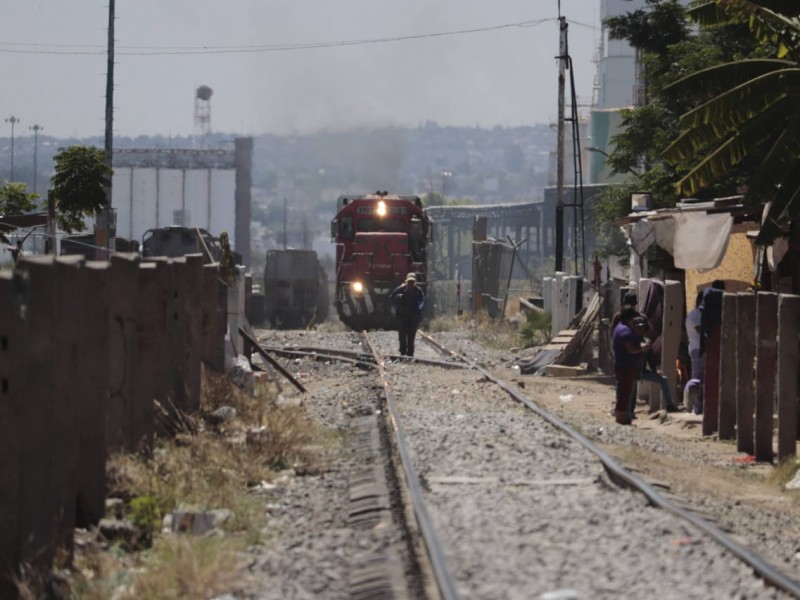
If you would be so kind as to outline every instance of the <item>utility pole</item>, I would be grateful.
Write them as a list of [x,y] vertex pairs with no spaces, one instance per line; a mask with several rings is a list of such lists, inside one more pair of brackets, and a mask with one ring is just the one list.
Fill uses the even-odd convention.
[[555,271],[563,271],[564,267],[564,146],[565,125],[564,121],[565,109],[565,74],[568,57],[567,36],[568,25],[565,17],[560,15],[560,1],[559,3],[559,29],[560,33],[559,44],[558,103],[557,132],[557,188],[555,226]]
[[11,150],[10,173],[10,181],[14,181],[14,134],[15,124],[20,122],[20,119],[12,115],[11,117],[5,119],[6,122],[11,123],[11,142],[10,146]]
[[34,173],[33,174],[33,193],[35,194],[37,189],[38,169],[38,132],[44,129],[43,127],[37,124],[35,124],[28,128],[34,132],[34,143],[33,166]]
[[[115,16],[115,0],[109,0],[107,54],[107,65],[105,115],[105,152],[107,164],[110,170],[113,165],[113,107],[115,44],[114,36]],[[112,187],[110,183],[105,190],[105,206],[103,211],[99,213],[96,223],[95,240],[98,259],[105,259],[115,252],[116,224],[115,212],[112,207]]]
[[284,198],[284,204],[283,227],[283,249],[286,250],[287,248],[287,240],[288,234],[287,230],[288,212],[288,202],[286,198]]

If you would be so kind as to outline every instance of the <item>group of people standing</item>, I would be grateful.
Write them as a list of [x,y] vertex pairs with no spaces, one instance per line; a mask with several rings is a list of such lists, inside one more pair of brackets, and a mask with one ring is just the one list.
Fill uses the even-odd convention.
[[622,310],[612,320],[612,350],[614,357],[614,367],[616,382],[616,392],[614,414],[617,424],[629,425],[635,417],[635,409],[638,382],[643,381],[659,383],[665,402],[666,410],[671,413],[680,409],[673,400],[668,380],[658,368],[651,342],[647,337],[651,330],[649,320],[637,310],[637,295],[630,293],[624,297]]
[[[667,379],[657,368],[656,359],[648,335],[653,331],[648,320],[637,308],[637,294],[630,293],[625,295],[622,308],[612,322],[612,351],[614,355],[614,368],[617,385],[614,414],[617,423],[629,425],[634,417],[637,381],[659,382],[667,412],[679,411],[679,406],[675,401]],[[689,360],[691,367],[689,379],[684,388],[683,401],[686,411],[695,414],[703,414],[704,343],[721,319],[721,297],[725,286],[723,281],[715,280],[710,286],[697,294],[694,307],[687,312],[685,323]]]

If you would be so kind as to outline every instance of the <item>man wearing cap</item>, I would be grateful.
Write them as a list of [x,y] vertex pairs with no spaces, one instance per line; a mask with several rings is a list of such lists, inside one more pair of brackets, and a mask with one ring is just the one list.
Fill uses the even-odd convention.
[[392,290],[389,295],[389,302],[395,308],[398,324],[400,355],[405,356],[414,356],[414,341],[421,318],[424,305],[424,295],[421,289],[417,286],[416,275],[412,272],[407,275],[404,283]]

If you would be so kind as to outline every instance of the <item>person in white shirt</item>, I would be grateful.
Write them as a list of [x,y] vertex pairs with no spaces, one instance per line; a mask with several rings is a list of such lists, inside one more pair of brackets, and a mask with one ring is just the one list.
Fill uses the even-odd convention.
[[[695,412],[699,413],[702,409],[702,386],[704,366],[704,358],[701,353],[701,332],[703,292],[699,292],[696,298],[695,307],[686,314],[685,325],[688,341],[688,347],[691,364],[691,377],[684,390],[684,405],[689,412]],[[693,394],[694,398],[690,398]]]

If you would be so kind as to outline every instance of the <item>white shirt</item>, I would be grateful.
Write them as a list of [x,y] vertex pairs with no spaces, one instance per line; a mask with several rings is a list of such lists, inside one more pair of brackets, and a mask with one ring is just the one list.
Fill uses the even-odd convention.
[[694,350],[700,351],[700,333],[697,329],[701,326],[702,311],[697,307],[689,311],[685,320],[685,324],[688,340],[688,348],[690,352]]

